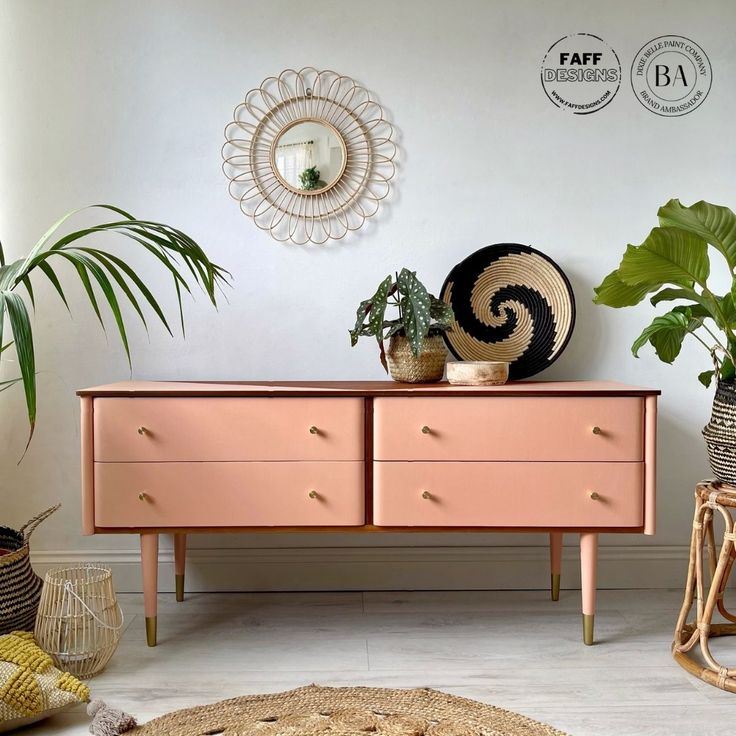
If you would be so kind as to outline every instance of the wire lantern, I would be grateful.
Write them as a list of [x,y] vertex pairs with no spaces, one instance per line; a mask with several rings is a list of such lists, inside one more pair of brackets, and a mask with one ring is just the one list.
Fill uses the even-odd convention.
[[116,599],[110,567],[88,563],[79,565],[56,568],[46,572],[34,633],[39,646],[50,654],[58,667],[80,678],[88,678],[102,671],[116,650],[122,634],[124,618]]
[[[225,143],[222,149],[223,170],[229,181],[229,194],[238,201],[242,212],[253,219],[256,225],[280,242],[324,244],[329,239],[337,240],[358,229],[378,211],[380,204],[390,193],[390,181],[395,174],[396,145],[393,140],[393,127],[386,119],[382,108],[367,91],[350,78],[329,70],[318,71],[310,66],[299,70],[287,69],[277,77],[268,77],[258,88],[250,90],[235,109],[233,119],[225,128]],[[337,171],[330,181],[301,186],[287,178],[277,164],[277,151],[288,145],[282,138],[289,131],[307,122],[321,126],[336,139]]]

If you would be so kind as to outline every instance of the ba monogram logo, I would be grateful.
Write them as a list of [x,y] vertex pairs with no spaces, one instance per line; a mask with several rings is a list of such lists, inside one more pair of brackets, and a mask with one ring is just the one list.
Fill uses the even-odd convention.
[[702,104],[710,90],[712,79],[712,69],[705,51],[697,44],[689,39],[679,36],[663,36],[654,39],[640,49],[633,61],[631,69],[631,84],[637,98],[644,107],[659,115],[673,117],[683,115],[693,111]]

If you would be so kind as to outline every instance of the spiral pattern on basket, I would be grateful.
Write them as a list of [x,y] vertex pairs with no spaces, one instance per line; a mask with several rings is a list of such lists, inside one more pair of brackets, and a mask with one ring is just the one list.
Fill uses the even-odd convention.
[[565,348],[573,331],[575,319],[574,295],[567,277],[549,257],[529,246],[518,244],[495,244],[476,251],[454,267],[446,279],[440,297],[453,307],[455,318],[452,330],[444,335],[448,347],[457,358],[464,360],[506,361],[510,363],[509,379],[521,379],[538,373],[556,360]]

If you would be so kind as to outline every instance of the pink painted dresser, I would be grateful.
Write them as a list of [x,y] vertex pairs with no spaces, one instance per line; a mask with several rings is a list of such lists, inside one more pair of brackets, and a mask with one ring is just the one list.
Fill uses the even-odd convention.
[[263,383],[171,382],[125,382],[81,390],[82,428],[82,508],[84,533],[134,533],[140,535],[148,645],[156,644],[157,559],[159,533],[174,535],[177,600],[183,600],[186,535],[199,532],[283,532],[294,531],[375,533],[402,531],[545,531],[550,534],[551,598],[558,599],[563,533],[580,534],[584,643],[593,643],[598,533],[655,533],[656,390],[610,382],[574,382],[519,382],[497,387],[461,387],[439,384],[413,386],[391,382],[267,382]]

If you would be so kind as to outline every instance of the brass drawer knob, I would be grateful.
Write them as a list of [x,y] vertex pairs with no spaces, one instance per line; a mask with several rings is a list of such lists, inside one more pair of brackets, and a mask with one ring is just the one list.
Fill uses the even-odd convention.
[[144,426],[139,426],[141,427],[138,427],[137,431],[139,435],[144,435],[148,433],[148,429]]
[[315,435],[319,433],[319,428],[313,425],[309,427],[309,433],[313,435]]
[[431,430],[429,426],[425,425],[423,427],[422,425],[421,432],[424,434],[430,434],[431,432]]
[[310,490],[308,494],[308,497],[311,499],[316,499],[318,498],[318,494],[316,490]]
[[423,490],[422,497],[423,499],[428,500],[432,498],[432,496],[430,492],[426,490],[424,492]]
[[138,495],[139,500],[144,501],[146,501],[150,498],[147,493],[144,492],[140,492]]
[[592,429],[592,433],[595,435],[601,435],[602,433],[602,429],[598,426],[594,426]]
[[595,491],[591,491],[589,495],[591,499],[592,500],[596,501],[601,499],[601,497],[599,493]]

